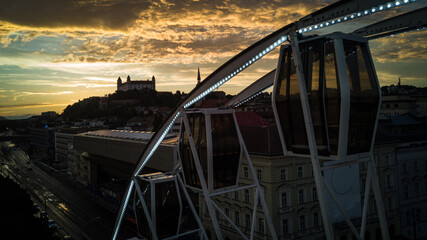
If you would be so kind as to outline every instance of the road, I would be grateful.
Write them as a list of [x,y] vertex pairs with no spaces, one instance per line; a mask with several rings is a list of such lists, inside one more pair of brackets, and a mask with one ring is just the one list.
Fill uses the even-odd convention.
[[[57,222],[59,235],[70,235],[75,239],[109,239],[115,222],[115,215],[94,202],[86,195],[81,193],[85,189],[82,185],[80,189],[69,187],[74,185],[64,184],[65,182],[59,181],[42,170],[37,165],[32,162],[28,163],[29,159],[26,153],[18,149],[10,151],[6,159],[5,164],[1,166],[2,174],[7,175],[17,182],[29,192],[35,202],[40,206],[41,210],[45,209],[49,216]],[[129,237],[119,236],[121,239]]]

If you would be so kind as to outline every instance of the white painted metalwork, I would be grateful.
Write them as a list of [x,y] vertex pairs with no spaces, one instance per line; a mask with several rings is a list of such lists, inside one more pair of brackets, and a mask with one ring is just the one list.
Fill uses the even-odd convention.
[[[160,173],[156,173],[152,174],[141,175],[133,178],[137,195],[135,195],[134,205],[134,209],[137,222],[140,220],[137,216],[136,211],[137,200],[140,201],[149,227],[152,235],[152,239],[156,240],[160,238],[158,238],[156,209],[156,184],[160,183],[169,182],[173,182],[175,187],[178,199],[178,205],[180,213],[179,213],[177,225],[176,234],[163,239],[175,239],[179,237],[191,234],[197,232],[202,236],[208,239],[206,233],[195,208],[189,196],[187,191],[180,178],[178,174],[169,173],[169,174]],[[184,192],[184,196],[197,223],[199,228],[197,229],[189,230],[185,232],[180,232],[182,215],[183,211],[182,197],[180,191]],[[138,181],[141,181],[142,178],[147,181],[150,188],[150,195],[151,209],[148,208]]]
[[[249,168],[253,183],[254,184],[242,187],[238,187],[238,182],[233,186],[217,190],[213,190],[213,179],[212,174],[208,174],[208,183],[206,183],[195,145],[187,115],[183,110],[182,119],[185,129],[185,133],[188,137],[192,152],[193,161],[196,166],[196,168],[201,185],[201,189],[192,188],[203,193],[204,200],[208,209],[215,232],[218,239],[222,239],[222,235],[215,209],[222,215],[241,236],[242,238],[247,239],[247,237],[241,231],[226,215],[217,205],[214,200],[213,197],[227,193],[239,191],[243,189],[253,188],[257,190],[255,196],[256,200],[253,206],[254,212],[252,222],[254,223],[256,219],[256,214],[258,199],[262,202],[261,203],[269,230],[273,239],[277,239],[277,235],[261,188],[256,173],[240,132],[233,110],[202,110],[209,117],[205,117],[207,140],[209,144],[210,138],[208,135],[211,131],[209,119],[210,119],[210,114],[215,113],[227,113],[233,115],[233,120],[235,125],[240,147],[244,155]],[[208,150],[208,172],[212,173],[213,168],[212,155],[212,151]],[[253,232],[251,232],[250,240],[254,237]],[[240,155],[239,166],[242,158],[242,152]],[[208,146],[212,146],[211,142]],[[240,173],[236,173],[238,177]]]
[[[290,24],[280,29],[254,44],[246,49],[224,64],[210,75],[188,95],[186,99],[181,103],[177,107],[165,121],[160,128],[158,132],[154,134],[148,143],[140,158],[124,195],[117,217],[115,226],[113,230],[112,239],[116,239],[118,235],[119,229],[127,206],[135,184],[133,179],[141,172],[180,115],[182,110],[189,107],[245,69],[280,45],[288,39],[288,34],[296,32],[303,33],[309,31],[327,27],[341,22],[348,21],[389,9],[414,2],[415,0],[401,0],[391,2],[382,0],[377,1],[363,0],[351,0],[349,1],[339,1],[325,8],[315,12],[303,18],[295,23]],[[353,160],[357,160],[358,156],[354,156]],[[380,221],[383,226],[383,222],[380,216]],[[423,28],[426,26],[416,27]],[[398,31],[406,31],[401,29]],[[374,186],[374,191],[381,193],[376,191]]]
[[321,182],[322,176],[320,169],[320,165],[315,138],[310,109],[307,93],[305,82],[304,78],[302,61],[297,38],[296,35],[293,35],[291,41],[292,50],[295,64],[302,106],[303,113],[310,151],[311,163],[312,163],[314,179],[315,179],[316,188],[320,190],[318,193],[318,197],[323,221],[325,232],[326,238],[330,240],[334,239],[333,227],[329,220],[328,212],[326,208],[326,204],[324,194],[324,186]]

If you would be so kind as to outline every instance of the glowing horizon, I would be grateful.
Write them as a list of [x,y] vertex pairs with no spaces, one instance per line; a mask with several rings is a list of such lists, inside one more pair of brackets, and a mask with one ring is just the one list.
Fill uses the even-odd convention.
[[[0,11],[0,116],[37,115],[45,111],[54,111],[61,113],[66,106],[84,98],[95,96],[103,96],[116,91],[116,81],[119,76],[124,80],[129,74],[132,80],[144,80],[156,76],[156,91],[190,92],[197,83],[197,68],[200,67],[202,79],[239,52],[273,31],[310,13],[333,2],[329,1],[304,0],[297,3],[285,1],[279,3],[259,2],[246,2],[172,1],[95,1],[85,2],[73,1],[48,3],[44,1],[35,1],[28,3],[23,0],[9,1]],[[379,80],[382,85],[396,84],[400,76],[403,84],[427,87],[427,54],[426,31],[421,31],[370,42],[372,54],[378,74]],[[243,72],[219,89],[231,94],[236,94],[250,83],[276,67],[278,54],[276,50],[259,63]]]

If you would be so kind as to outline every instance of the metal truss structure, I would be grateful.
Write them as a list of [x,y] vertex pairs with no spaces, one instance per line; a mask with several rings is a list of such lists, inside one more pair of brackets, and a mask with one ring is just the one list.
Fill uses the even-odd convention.
[[[399,0],[389,1],[379,0],[375,1],[365,0],[343,0],[330,5],[311,14],[272,33],[246,49],[228,61],[212,73],[191,91],[183,101],[179,104],[149,141],[138,162],[133,173],[120,207],[111,239],[116,239],[130,198],[135,189],[142,202],[141,189],[137,186],[140,172],[150,160],[156,150],[179,117],[183,116],[185,128],[189,130],[189,125],[185,111],[198,101],[240,73],[277,47],[281,46],[285,43],[289,43],[294,57],[293,60],[296,67],[301,104],[309,148],[309,153],[304,156],[310,156],[317,189],[321,189],[319,199],[326,239],[331,240],[335,238],[333,228],[328,215],[326,199],[326,195],[330,195],[353,233],[357,239],[364,239],[370,190],[372,185],[374,192],[383,238],[389,239],[385,216],[375,164],[372,157],[372,147],[362,155],[357,154],[350,156],[345,152],[331,157],[319,156],[315,133],[313,126],[304,72],[304,65],[301,58],[300,45],[300,37],[308,33],[342,23],[355,20],[381,12],[417,2],[425,2],[421,0]],[[360,233],[354,226],[344,210],[333,196],[322,175],[326,170],[357,163],[368,161],[367,180]],[[424,5],[424,8],[388,19],[357,30],[350,34],[369,39],[373,39],[414,30],[425,29],[427,22],[427,9]],[[278,81],[279,71],[273,70],[249,86],[227,103],[227,107],[237,106],[268,88]],[[208,186],[203,186],[202,191],[209,208],[210,215],[215,216],[215,209],[224,215],[211,199],[213,193],[208,191]],[[257,191],[264,208],[265,213],[269,215],[255,176],[254,179],[254,187]],[[199,225],[200,238],[206,238],[203,226]],[[346,62],[343,54],[337,54],[337,62]],[[333,164],[322,166],[321,160],[332,160]],[[338,44],[334,47],[337,52],[343,52],[342,45]],[[286,143],[282,136],[282,144],[285,154],[289,154],[286,148]],[[183,189],[183,184],[177,170],[176,178]],[[219,226],[215,226],[217,238],[221,238]],[[278,238],[271,223],[271,232],[274,238]],[[249,158],[246,148],[243,146],[246,157]],[[197,167],[198,174],[202,177],[202,172]],[[340,67],[337,71],[344,71],[346,68]],[[193,155],[197,159],[197,154],[193,151]],[[148,215],[148,208],[143,211]],[[345,72],[337,73],[345,76]],[[191,146],[192,152],[195,146]],[[232,224],[230,219],[225,218]],[[252,166],[251,173],[254,174]],[[199,161],[195,161],[196,166]]]

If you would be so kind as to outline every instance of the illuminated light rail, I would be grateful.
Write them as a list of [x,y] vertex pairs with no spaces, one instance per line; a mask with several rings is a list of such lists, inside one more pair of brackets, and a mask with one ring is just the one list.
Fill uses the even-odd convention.
[[191,101],[184,105],[184,109],[188,108],[189,107],[204,97],[208,94],[216,89],[245,69],[260,59],[265,55],[274,49],[279,46],[289,38],[286,36],[281,36],[278,40],[259,53],[254,57],[246,62],[246,63],[239,67],[233,72],[228,75],[218,82],[211,87],[206,90],[195,98],[191,100]]
[[397,31],[392,33],[386,34],[379,36],[367,38],[370,40],[375,40],[379,39],[392,37],[397,36],[401,34],[411,33],[419,31],[422,31],[427,29],[427,26],[423,26],[423,27],[411,29],[412,30],[407,30]]
[[238,103],[233,106],[238,107],[246,103],[255,98],[263,93],[263,91],[259,91],[259,92],[246,99],[245,100]]
[[380,12],[398,7],[412,3],[417,2],[417,0],[398,0],[394,1],[391,1],[387,3],[379,5],[360,11],[355,12],[339,17],[334,18],[330,20],[324,21],[320,23],[311,25],[298,29],[298,33],[304,33],[316,30],[334,25],[340,23],[345,22],[356,19],[366,16],[371,15],[375,13]]
[[[292,24],[280,29],[284,34],[279,36],[271,45],[260,51],[255,55],[248,58],[245,63],[236,68],[220,80],[214,83],[209,83],[210,86],[199,94],[192,98],[192,93],[196,93],[198,89],[193,90],[189,95],[191,100],[180,105],[168,118],[161,127],[159,131],[153,135],[142,155],[132,176],[133,179],[138,175],[160,145],[163,140],[181,114],[181,109],[185,109],[188,108],[211,92],[213,91],[247,68],[287,40],[290,40],[287,34],[293,31],[303,33],[319,29],[328,27],[335,24],[363,17],[378,12],[394,8],[403,5],[415,2],[415,0],[399,0],[397,1],[393,1],[350,14],[330,20],[315,24],[302,28],[295,28]],[[116,239],[122,222],[126,207],[128,204],[130,196],[133,190],[134,184],[133,180],[131,179],[120,208],[113,233],[112,239]],[[279,31],[279,30],[248,48],[256,47],[257,44],[261,44],[273,35]],[[231,60],[219,68],[227,67],[233,63]],[[249,98],[252,99],[263,91],[262,90]],[[244,50],[242,53],[236,56],[243,57]],[[212,74],[218,73],[219,69]]]

